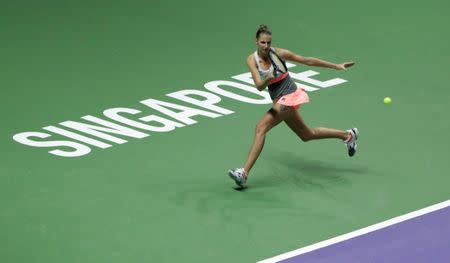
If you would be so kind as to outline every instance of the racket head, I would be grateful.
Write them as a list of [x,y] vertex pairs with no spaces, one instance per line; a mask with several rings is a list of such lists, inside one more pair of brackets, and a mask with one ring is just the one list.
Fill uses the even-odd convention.
[[273,66],[275,70],[276,71],[282,74],[286,73],[287,72],[287,68],[283,60],[272,50],[270,50],[269,55],[269,57]]

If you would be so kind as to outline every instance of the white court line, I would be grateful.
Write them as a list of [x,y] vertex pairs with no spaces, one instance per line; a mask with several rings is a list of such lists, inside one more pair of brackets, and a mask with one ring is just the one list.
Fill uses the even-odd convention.
[[281,254],[280,255],[257,262],[258,263],[274,263],[303,254],[322,248],[359,236],[393,225],[413,218],[421,216],[425,214],[433,212],[450,206],[450,200],[442,202],[416,211],[415,211],[369,226],[346,234],[342,235],[323,241],[301,248],[288,252]]

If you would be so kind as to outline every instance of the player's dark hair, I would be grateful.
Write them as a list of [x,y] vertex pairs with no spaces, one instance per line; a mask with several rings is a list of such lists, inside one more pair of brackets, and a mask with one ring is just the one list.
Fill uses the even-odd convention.
[[263,24],[261,24],[258,29],[256,33],[256,38],[258,39],[261,34],[265,34],[272,35],[272,34],[267,25]]

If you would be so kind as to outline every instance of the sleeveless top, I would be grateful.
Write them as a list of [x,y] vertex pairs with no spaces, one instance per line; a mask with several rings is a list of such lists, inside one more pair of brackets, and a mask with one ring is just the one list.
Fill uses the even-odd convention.
[[[283,96],[294,92],[298,89],[295,83],[288,74],[287,76],[278,81],[270,83],[268,86],[268,90],[271,98],[274,101]],[[260,59],[257,51],[255,51],[254,55],[256,62],[258,71],[260,76],[263,81],[272,73],[276,79],[281,77],[281,74],[274,72],[274,68],[272,64],[270,65],[269,69],[265,70],[261,66],[259,61]],[[275,52],[275,48],[271,47],[271,51]]]

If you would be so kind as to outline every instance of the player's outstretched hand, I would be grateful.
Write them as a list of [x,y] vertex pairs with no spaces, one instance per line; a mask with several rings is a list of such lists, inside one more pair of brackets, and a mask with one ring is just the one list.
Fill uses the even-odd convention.
[[350,67],[356,64],[354,63],[356,62],[343,62],[345,63],[338,64],[336,65],[336,69],[339,70],[345,70]]

